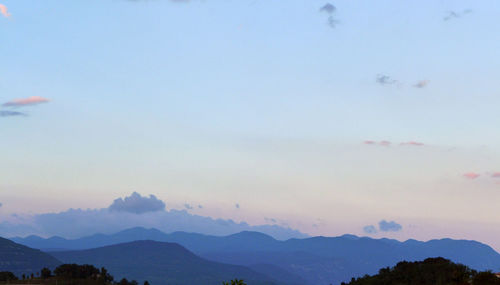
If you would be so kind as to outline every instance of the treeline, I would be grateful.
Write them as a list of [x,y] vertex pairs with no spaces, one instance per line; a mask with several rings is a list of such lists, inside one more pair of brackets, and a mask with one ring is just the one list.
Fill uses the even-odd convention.
[[447,259],[441,258],[429,258],[425,260],[417,262],[408,262],[406,261],[400,262],[394,267],[380,269],[377,275],[370,276],[366,275],[360,278],[354,278],[348,283],[343,283],[340,285],[390,285],[394,284],[401,285],[500,285],[500,279],[493,273],[489,271],[483,272],[478,272],[469,268],[464,265],[454,263]]
[[[55,284],[62,285],[66,284],[105,285],[139,285],[139,283],[134,280],[130,281],[125,278],[115,282],[113,276],[109,273],[107,269],[103,267],[99,269],[92,265],[62,264],[53,271],[48,268],[44,268],[35,274],[28,275],[24,274],[20,278],[11,272],[0,272],[0,282],[14,284],[18,283],[51,284]],[[149,281],[145,281],[143,285],[149,285]]]

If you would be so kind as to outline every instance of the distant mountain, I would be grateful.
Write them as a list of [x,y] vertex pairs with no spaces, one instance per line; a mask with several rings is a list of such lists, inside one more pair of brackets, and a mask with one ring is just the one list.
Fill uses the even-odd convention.
[[44,267],[54,268],[62,263],[52,256],[39,250],[36,250],[3,238],[0,238],[0,271],[9,271],[19,276],[23,274],[28,274],[39,272]]
[[179,232],[167,234],[154,229],[134,228],[111,235],[97,235],[75,240],[67,240],[59,238],[42,239],[38,237],[16,238],[15,241],[36,248],[59,248],[78,249],[89,248],[143,239],[177,243],[202,257],[219,262],[247,266],[265,274],[270,274],[261,264],[278,267],[286,272],[290,272],[311,284],[327,284],[350,280],[354,276],[361,276],[365,274],[374,274],[382,267],[393,266],[398,262],[403,260],[412,261],[423,260],[429,257],[436,257],[440,256],[465,265],[477,270],[487,270],[500,271],[500,255],[487,245],[474,241],[444,239],[425,242],[410,240],[404,242],[388,239],[376,239],[346,235],[338,237],[315,237],[303,239],[292,239],[285,241],[278,241],[267,235],[255,232],[244,232],[223,237],[210,236],[199,234]]
[[243,279],[250,284],[280,284],[267,276],[256,272],[244,266],[230,265],[206,260],[197,256],[178,244],[152,241],[136,241],[127,243],[93,249],[76,251],[63,251],[53,252],[54,256],[66,263],[89,264],[99,267],[106,267],[113,276],[117,279],[125,278],[142,282],[146,280],[155,285],[169,284],[184,285],[198,284],[211,285],[220,285],[224,281],[236,278]]

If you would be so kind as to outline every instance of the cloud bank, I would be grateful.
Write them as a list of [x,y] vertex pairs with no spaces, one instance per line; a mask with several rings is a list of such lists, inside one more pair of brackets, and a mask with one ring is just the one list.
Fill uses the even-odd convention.
[[123,198],[119,198],[115,200],[109,207],[109,211],[124,212],[139,214],[161,211],[165,210],[165,203],[157,198],[156,196],[152,195],[148,197],[142,196],[138,193],[134,191],[131,196]]
[[[228,235],[244,231],[256,231],[264,233],[281,240],[292,238],[303,238],[308,236],[285,225],[250,225],[245,222],[236,222],[230,219],[219,219],[191,214],[186,210],[164,209],[165,202],[152,195],[148,197],[135,193],[128,197],[116,199],[109,208],[95,209],[71,209],[57,213],[48,213],[29,216],[11,216],[8,221],[0,222],[0,236],[11,237],[17,236],[38,235],[46,237],[57,236],[68,238],[77,238],[99,233],[110,234],[134,227],[156,228],[167,233],[178,231],[193,232],[211,235]],[[113,210],[117,206],[119,211]]]

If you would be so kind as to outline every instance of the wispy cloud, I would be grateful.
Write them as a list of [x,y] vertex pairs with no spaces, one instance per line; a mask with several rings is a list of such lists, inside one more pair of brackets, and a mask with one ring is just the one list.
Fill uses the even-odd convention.
[[464,178],[473,180],[479,178],[481,175],[479,173],[471,172],[467,172],[469,173],[465,173],[462,175]]
[[422,81],[418,81],[416,84],[412,85],[416,88],[422,89],[423,88],[427,87],[429,83],[429,80],[420,80]]
[[184,203],[184,208],[186,208],[188,210],[192,210],[194,207],[187,203],[185,205]]
[[339,21],[334,18],[334,15],[337,10],[337,9],[334,5],[330,3],[326,3],[325,5],[321,7],[319,11],[325,13],[329,15],[328,18],[328,25],[334,29],[339,22]]
[[374,234],[378,232],[378,231],[376,227],[372,225],[368,225],[368,226],[363,227],[363,232],[365,232],[367,234]]
[[240,209],[240,204],[238,203],[236,203],[235,206],[236,209]]
[[411,141],[407,142],[404,142],[399,145],[406,146],[424,146],[425,144],[421,142]]
[[394,79],[387,75],[383,74],[378,74],[376,77],[376,82],[381,85],[389,85],[396,84],[398,81]]
[[26,116],[26,114],[21,112],[13,111],[0,111],[0,117],[9,117],[22,116]]
[[7,18],[11,16],[11,15],[8,10],[8,9],[4,4],[0,4],[0,14],[1,14],[5,17]]
[[466,15],[472,13],[472,10],[470,9],[466,9],[461,12],[452,11],[448,11],[444,18],[442,19],[445,21],[449,21],[449,20],[461,18],[461,17]]
[[491,174],[491,177],[494,178],[500,178],[500,172],[495,172]]
[[20,99],[16,99],[5,103],[2,105],[5,107],[18,107],[31,106],[50,102],[50,100],[39,96],[32,96],[32,97]]
[[[385,140],[379,141],[370,140],[366,140],[362,143],[366,145],[371,145],[388,147],[394,144],[390,141]],[[400,146],[425,146],[425,144],[421,142],[415,141],[409,141],[405,142],[399,143]]]
[[384,141],[386,140],[379,142],[379,145],[388,147],[389,146],[392,144],[390,141]]

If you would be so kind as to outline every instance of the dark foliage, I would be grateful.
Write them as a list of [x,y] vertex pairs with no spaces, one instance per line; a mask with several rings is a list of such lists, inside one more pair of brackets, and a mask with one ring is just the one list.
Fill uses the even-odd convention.
[[115,284],[120,285],[138,285],[138,282],[134,280],[130,281],[129,281],[125,278],[121,279],[118,283]]
[[231,280],[230,282],[223,282],[223,285],[246,285],[243,280],[233,279],[235,280]]
[[500,279],[490,272],[482,272],[478,273],[464,265],[454,263],[449,260],[442,258],[428,258],[423,261],[415,262],[400,262],[393,268],[382,268],[377,275],[371,276],[366,276],[352,280],[348,285],[389,285],[393,284],[402,285],[494,285],[500,285]]
[[40,272],[40,277],[43,279],[47,279],[51,277],[52,277],[52,273],[50,269],[46,268],[43,268]]
[[4,271],[2,272],[0,272],[0,281],[2,282],[18,280],[18,279],[12,272]]

